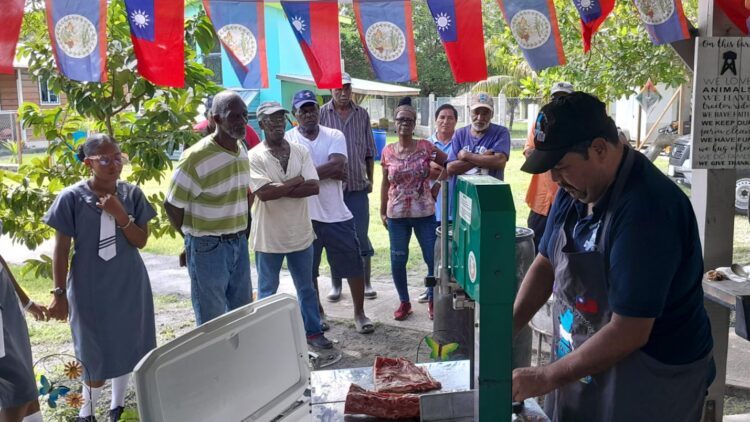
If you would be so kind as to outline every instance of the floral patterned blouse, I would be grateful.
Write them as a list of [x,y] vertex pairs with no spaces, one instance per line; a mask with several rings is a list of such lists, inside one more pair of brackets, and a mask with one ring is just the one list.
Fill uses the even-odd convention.
[[387,213],[387,218],[416,218],[434,215],[435,209],[435,203],[431,193],[429,181],[430,163],[435,156],[434,147],[428,140],[418,140],[414,151],[406,153],[397,153],[398,143],[388,144],[383,150],[381,156],[381,164],[387,170],[389,183]]

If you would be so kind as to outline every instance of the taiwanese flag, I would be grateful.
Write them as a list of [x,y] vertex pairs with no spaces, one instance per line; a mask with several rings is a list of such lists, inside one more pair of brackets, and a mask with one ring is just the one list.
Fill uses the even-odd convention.
[[46,0],[46,11],[49,32],[57,67],[63,75],[72,80],[87,82],[106,82],[107,78],[106,65],[106,23],[107,5],[106,0]]
[[341,88],[342,80],[338,9],[338,0],[321,0],[319,1],[282,1],[281,4],[285,12],[316,82],[317,87],[321,89]]
[[13,61],[16,51],[16,47],[20,32],[24,11],[24,0],[8,0],[3,6],[3,16],[4,20],[3,25],[0,25],[0,73],[13,74]]
[[688,26],[680,0],[666,0],[668,1],[654,2],[634,1],[651,40],[653,44],[658,45],[674,42],[690,38]]
[[566,62],[561,39],[553,0],[498,0],[499,5],[512,32],[522,50],[527,61],[534,71],[539,71],[545,68],[562,65]]
[[590,50],[591,40],[594,34],[614,8],[615,0],[573,0],[575,6],[579,13],[581,20],[582,35],[584,44],[584,51],[587,52]]
[[225,50],[228,54],[233,68],[243,88],[250,89],[268,88],[268,74],[267,67],[264,22],[264,2],[252,0],[236,0],[232,1],[216,0],[203,0],[204,7]]
[[443,45],[456,82],[460,83],[486,80],[488,75],[484,45],[484,38],[482,24],[482,11],[481,0],[427,0],[427,4],[435,21],[437,30]]
[[138,63],[138,71],[145,78],[156,85],[175,87],[184,87],[184,0],[125,0],[126,9],[131,32],[131,37]]
[[716,3],[726,15],[741,32],[747,36],[750,32],[750,2],[746,0],[743,5],[740,0],[716,0]]
[[388,1],[354,0],[353,4],[356,19],[361,40],[377,78],[382,81],[395,82],[402,82],[415,81],[417,77],[416,57],[413,37],[412,14],[410,1]]

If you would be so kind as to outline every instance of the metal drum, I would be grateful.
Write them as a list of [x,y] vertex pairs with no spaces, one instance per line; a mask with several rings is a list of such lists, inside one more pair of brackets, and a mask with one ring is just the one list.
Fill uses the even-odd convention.
[[[453,293],[449,286],[450,280],[439,279],[434,291],[434,313],[433,338],[441,344],[455,342],[459,344],[459,349],[454,353],[453,358],[467,359],[473,357],[474,333],[474,309],[453,310]],[[516,267],[517,289],[535,257],[533,238],[533,231],[527,228],[516,227]],[[530,327],[525,327],[516,337],[513,342],[513,367],[519,367],[530,366],[532,334]],[[442,231],[439,226],[436,231],[438,239],[435,243],[435,274],[440,275],[442,262],[440,250]],[[448,248],[449,246],[448,257],[452,256],[452,243],[449,237]],[[449,236],[452,236],[452,226],[449,230]]]
[[[433,296],[434,313],[433,330],[433,338],[441,344],[445,344],[455,342],[459,344],[459,349],[450,357],[457,359],[469,359],[473,357],[474,334],[474,309],[453,310],[453,293],[449,286],[450,281],[441,277],[442,258],[441,249],[442,227],[438,226],[436,230],[437,239],[435,243],[435,273],[438,277]],[[448,254],[449,260],[452,255],[452,225],[449,227]]]
[[[530,228],[516,227],[516,281],[517,279],[516,294],[522,282],[536,255],[535,249],[533,241],[534,233]],[[531,362],[532,338],[532,329],[527,325],[521,329],[513,341],[513,368],[530,366]]]

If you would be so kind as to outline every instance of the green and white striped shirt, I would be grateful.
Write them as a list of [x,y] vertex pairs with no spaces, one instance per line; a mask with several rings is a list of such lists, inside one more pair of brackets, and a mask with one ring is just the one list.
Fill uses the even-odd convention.
[[183,152],[182,156],[174,171],[167,195],[167,201],[176,207],[183,208],[185,212],[182,228],[183,233],[198,236],[218,235],[235,233],[246,229],[248,222],[248,205],[247,196],[249,185],[249,164],[246,147],[239,141],[237,142],[238,152],[233,153],[218,145],[213,139],[213,135],[209,135]]

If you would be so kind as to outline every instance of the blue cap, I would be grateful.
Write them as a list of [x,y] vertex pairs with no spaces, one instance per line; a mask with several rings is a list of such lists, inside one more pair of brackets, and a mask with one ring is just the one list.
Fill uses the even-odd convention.
[[306,104],[313,103],[317,104],[317,100],[316,96],[312,91],[308,90],[302,90],[295,93],[292,101],[294,109],[298,109]]

